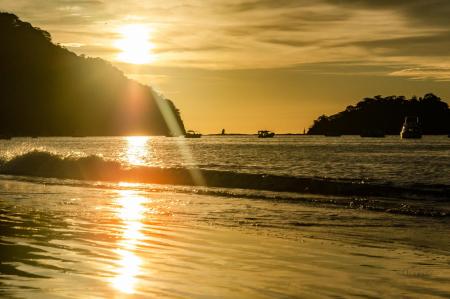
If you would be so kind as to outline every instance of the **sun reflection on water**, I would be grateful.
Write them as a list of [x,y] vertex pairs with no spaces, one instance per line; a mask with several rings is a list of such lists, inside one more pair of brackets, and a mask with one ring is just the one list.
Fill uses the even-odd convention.
[[152,153],[149,151],[150,143],[150,136],[129,136],[125,138],[127,143],[126,146],[126,159],[128,164],[135,165],[145,165],[148,160],[150,154]]
[[142,260],[136,253],[138,244],[144,237],[142,230],[144,225],[142,221],[145,216],[146,209],[144,205],[150,200],[140,196],[131,190],[118,190],[120,196],[117,200],[116,204],[118,205],[117,215],[122,222],[123,229],[122,232],[122,239],[118,244],[116,252],[119,258],[116,264],[116,271],[117,275],[112,279],[112,286],[121,292],[131,294],[135,293],[137,282],[137,277],[141,271]]

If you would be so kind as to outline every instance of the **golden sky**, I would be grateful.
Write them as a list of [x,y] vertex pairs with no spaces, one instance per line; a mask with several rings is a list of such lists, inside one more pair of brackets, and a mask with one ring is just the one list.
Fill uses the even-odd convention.
[[107,59],[131,77],[153,87],[175,102],[181,112],[187,128],[207,133],[219,132],[223,127],[229,132],[254,132],[260,129],[268,129],[280,132],[302,132],[318,115],[335,113],[364,97],[378,95],[421,95],[432,92],[448,100],[450,93],[450,2],[442,0],[345,0],[276,0],[207,0],[154,0],[150,1],[126,0],[117,1],[85,0],[13,0],[0,0],[0,10],[16,13],[21,19],[50,32],[54,41],[79,54]]

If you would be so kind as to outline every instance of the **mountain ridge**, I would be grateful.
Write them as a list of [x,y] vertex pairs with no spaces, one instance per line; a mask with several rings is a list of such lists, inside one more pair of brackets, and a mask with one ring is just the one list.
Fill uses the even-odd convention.
[[0,74],[2,79],[0,83],[0,134],[11,136],[92,136],[131,135],[135,134],[177,136],[186,133],[179,111],[171,100],[163,98],[156,94],[153,89],[128,78],[118,69],[105,60],[78,55],[59,45],[53,44],[49,33],[26,22],[21,21],[15,14],[0,12]]

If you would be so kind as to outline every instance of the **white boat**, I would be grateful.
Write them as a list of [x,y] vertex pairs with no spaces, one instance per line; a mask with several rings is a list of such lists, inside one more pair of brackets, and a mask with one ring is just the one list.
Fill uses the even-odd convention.
[[192,130],[188,130],[185,135],[185,138],[199,138],[203,135],[200,133],[198,133]]
[[419,118],[417,117],[405,117],[405,119],[400,135],[402,139],[413,138],[422,138],[422,131],[419,122]]

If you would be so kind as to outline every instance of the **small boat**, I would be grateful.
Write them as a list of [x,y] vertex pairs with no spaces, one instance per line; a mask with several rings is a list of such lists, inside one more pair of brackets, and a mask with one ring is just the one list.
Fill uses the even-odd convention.
[[267,130],[261,130],[259,131],[258,132],[258,138],[270,138],[274,137],[275,133]]
[[198,133],[192,130],[188,130],[184,136],[186,138],[199,138],[203,135],[200,133]]
[[368,130],[363,132],[359,135],[362,137],[382,138],[386,136],[385,135],[383,131],[379,130]]
[[419,118],[417,117],[405,117],[405,119],[400,135],[402,139],[413,139],[411,138],[417,139],[422,138],[422,132],[421,128],[419,124]]

